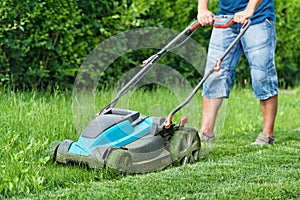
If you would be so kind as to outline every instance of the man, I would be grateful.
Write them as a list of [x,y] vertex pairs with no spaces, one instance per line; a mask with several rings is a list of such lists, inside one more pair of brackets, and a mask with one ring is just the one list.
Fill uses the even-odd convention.
[[[276,33],[274,23],[275,17],[274,4],[273,0],[220,0],[219,5],[220,7],[217,15],[234,15],[234,20],[237,24],[225,29],[219,28],[214,28],[212,32],[209,46],[206,69],[214,67],[225,50],[238,34],[241,26],[247,19],[251,19],[251,24],[249,28],[242,37],[240,41],[222,62],[221,68],[220,72],[213,73],[206,81],[203,86],[202,101],[202,122],[199,134],[202,140],[207,142],[213,140],[215,136],[213,132],[216,118],[218,110],[222,103],[223,98],[229,98],[230,88],[237,64],[240,56],[244,53],[249,63],[251,72],[252,86],[254,92],[254,96],[260,101],[260,105],[263,117],[263,130],[257,137],[256,141],[250,144],[255,145],[272,145],[274,142],[274,125],[277,111],[278,99],[278,79],[274,61],[275,59]],[[209,0],[198,0],[198,21],[202,26],[211,25],[214,21],[214,14],[208,10]]]

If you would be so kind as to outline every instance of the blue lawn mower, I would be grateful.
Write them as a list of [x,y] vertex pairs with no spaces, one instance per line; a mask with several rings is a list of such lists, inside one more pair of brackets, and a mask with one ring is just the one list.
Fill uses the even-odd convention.
[[[242,28],[238,36],[226,50],[224,54],[218,61],[215,68],[206,73],[190,95],[183,102],[170,112],[166,118],[158,117],[145,116],[136,111],[114,108],[119,98],[123,96],[133,84],[152,68],[155,61],[159,60],[162,56],[168,52],[171,46],[179,41],[184,36],[188,36],[180,45],[189,39],[194,32],[201,26],[196,20],[156,54],[150,57],[145,65],[120,91],[112,102],[101,110],[96,118],[90,122],[90,123],[81,134],[78,141],[64,140],[54,149],[53,161],[58,163],[69,164],[83,164],[93,169],[106,168],[122,173],[141,173],[155,171],[171,165],[183,165],[195,162],[199,160],[201,147],[201,142],[197,130],[190,127],[185,127],[188,118],[183,118],[179,124],[173,124],[172,119],[173,115],[188,103],[193,97],[202,85],[205,80],[214,72],[220,70],[221,62],[232,48],[239,40],[248,28],[250,24],[250,19],[247,24]],[[214,26],[218,28],[226,28],[233,23],[233,16],[217,16],[215,20]]]

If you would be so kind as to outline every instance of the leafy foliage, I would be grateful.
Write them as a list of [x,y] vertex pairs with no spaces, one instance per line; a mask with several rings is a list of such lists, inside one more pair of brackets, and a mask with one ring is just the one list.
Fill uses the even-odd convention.
[[39,0],[33,1],[28,0],[22,1],[17,1],[11,0],[9,1],[2,1],[1,12],[1,28],[0,35],[2,42],[1,49],[7,59],[4,66],[1,64],[1,71],[7,72],[2,74],[1,79],[7,80],[17,88],[29,88],[34,86],[43,87],[62,81],[69,83],[74,75],[74,69],[81,61],[78,55],[81,52],[77,50],[76,42],[76,36],[80,33],[76,27],[79,23],[81,19],[80,13],[75,2],[65,1],[58,1],[54,0],[46,1]]
[[[173,30],[180,31],[194,20],[197,14],[197,2],[189,0],[180,0],[176,1],[166,0],[151,1],[137,0],[101,1],[75,0],[71,1],[63,0],[26,0],[22,1],[12,0],[4,0],[0,4],[0,85],[9,85],[17,89],[42,89],[58,87],[71,90],[78,69],[91,50],[104,40],[114,35],[131,29],[143,27],[165,27]],[[295,17],[300,12],[299,5],[296,0],[289,1],[277,0],[275,4],[277,12],[277,20],[278,44],[276,61],[280,80],[280,86],[285,87],[294,86],[299,78],[299,39],[298,35],[300,18]],[[116,82],[124,72],[139,64],[145,58],[149,57],[149,52],[143,50],[126,55],[113,63],[111,67],[102,75],[101,84],[105,85]],[[188,79],[195,82],[199,77],[192,67],[183,60],[175,56],[171,56],[161,61],[181,72]],[[242,85],[250,80],[247,61],[243,58],[239,65],[237,73],[237,83]],[[206,48],[209,41],[211,28],[207,27],[198,32],[193,38]],[[218,0],[212,0],[209,8],[215,13],[218,8]]]
[[293,86],[299,82],[300,62],[300,41],[299,37],[300,27],[299,28],[300,21],[299,17],[294,17],[300,15],[300,6],[298,0],[292,0],[290,1],[276,1],[277,21],[276,26],[277,24],[277,33],[278,37],[277,50],[276,55],[277,55],[276,59],[277,67],[279,75],[279,80],[280,84],[284,87]]

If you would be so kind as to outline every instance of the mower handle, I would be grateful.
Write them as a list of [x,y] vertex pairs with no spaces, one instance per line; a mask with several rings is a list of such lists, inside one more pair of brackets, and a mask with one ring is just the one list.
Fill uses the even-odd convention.
[[[215,16],[213,19],[214,22],[213,27],[218,28],[227,28],[234,24],[234,19],[233,21],[234,16],[232,15],[218,15],[220,16]],[[198,20],[195,20],[191,25],[186,28],[187,29],[183,31],[185,35],[186,34],[196,31],[200,26],[200,24]],[[145,65],[153,59],[158,54],[154,54],[147,59],[143,61],[143,65]],[[175,43],[172,40],[171,44]],[[165,49],[166,49],[170,46],[166,46]],[[181,37],[181,36],[182,35],[178,36]],[[176,38],[175,38],[176,40],[178,39]]]
[[[215,16],[213,19],[213,27],[218,28],[227,28],[231,26],[235,23],[234,19],[234,15],[218,15],[220,16]],[[201,25],[197,19],[196,22],[195,20],[191,26],[190,25],[190,30],[192,31],[196,29]],[[249,19],[248,19],[243,23],[243,27],[244,26],[248,23]]]

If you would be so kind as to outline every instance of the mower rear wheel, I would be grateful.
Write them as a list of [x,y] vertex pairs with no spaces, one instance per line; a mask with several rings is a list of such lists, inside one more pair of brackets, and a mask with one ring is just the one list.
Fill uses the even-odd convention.
[[131,156],[129,152],[123,149],[115,149],[110,153],[106,162],[106,167],[113,172],[119,174],[124,174],[130,172],[132,165],[132,160]]
[[199,160],[200,154],[201,144],[200,139],[196,130],[194,129],[185,128],[175,132],[173,136],[170,141],[170,151],[172,159],[174,163],[172,163],[176,166],[195,163]]

